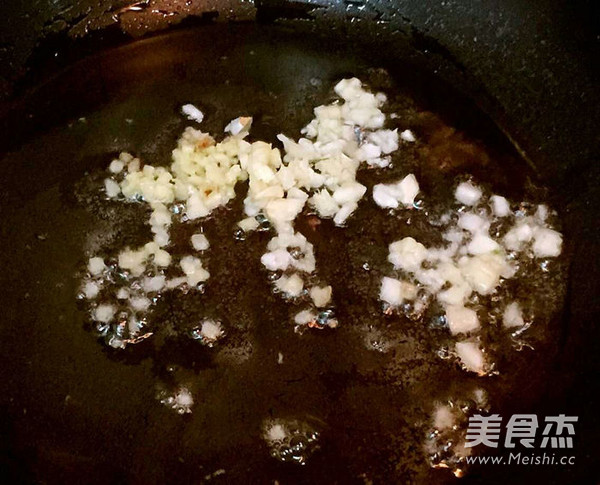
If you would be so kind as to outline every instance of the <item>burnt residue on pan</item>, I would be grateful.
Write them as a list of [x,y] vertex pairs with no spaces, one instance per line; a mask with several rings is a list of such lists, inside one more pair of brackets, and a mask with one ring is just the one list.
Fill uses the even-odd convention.
[[[4,157],[1,234],[3,272],[0,399],[13,427],[5,431],[10,444],[9,468],[17,479],[50,483],[83,480],[89,483],[364,483],[444,482],[452,476],[445,470],[431,470],[423,446],[435,402],[457,399],[477,386],[485,388],[495,411],[532,407],[546,386],[545,376],[561,342],[560,316],[568,254],[555,264],[556,277],[546,279],[543,316],[528,337],[535,350],[503,351],[499,375],[480,380],[437,356],[442,334],[425,321],[416,323],[398,315],[384,315],[378,297],[380,278],[388,272],[387,244],[409,234],[434,243],[437,236],[425,223],[424,211],[434,211],[449,200],[455,177],[468,172],[484,185],[516,200],[546,201],[549,196],[536,182],[536,177],[487,120],[456,93],[408,65],[390,65],[335,46],[328,52],[309,40],[246,27],[221,26],[151,39],[83,61],[37,92],[38,99],[56,94],[45,108],[50,125]],[[211,276],[203,295],[171,293],[153,313],[154,337],[124,350],[112,350],[94,336],[76,302],[78,276],[91,252],[113,250],[148,239],[143,206],[105,201],[99,191],[101,174],[115,154],[126,149],[151,164],[168,164],[170,152],[186,123],[177,109],[190,101],[205,111],[204,130],[218,135],[229,120],[245,113],[255,117],[251,136],[272,141],[279,132],[294,134],[312,117],[312,108],[329,100],[334,80],[354,74],[391,95],[387,111],[398,113],[397,126],[414,130],[420,141],[399,151],[391,170],[361,172],[358,180],[369,186],[415,172],[427,204],[423,210],[392,217],[366,198],[343,230],[307,215],[296,225],[315,246],[319,270],[333,286],[339,328],[295,333],[289,320],[295,308],[274,294],[259,261],[270,234],[256,232],[242,241],[234,237],[244,189],[228,208],[216,211],[209,220],[197,222],[212,241],[208,266]],[[303,423],[320,436],[304,467],[275,460],[263,438],[265,421],[276,419]],[[189,338],[190,328],[204,315],[221,319],[227,335],[211,349]],[[195,395],[191,414],[180,415],[159,403],[157,395],[184,385]],[[187,238],[193,229],[182,224],[179,237]],[[70,105],[59,113],[59,99]]]

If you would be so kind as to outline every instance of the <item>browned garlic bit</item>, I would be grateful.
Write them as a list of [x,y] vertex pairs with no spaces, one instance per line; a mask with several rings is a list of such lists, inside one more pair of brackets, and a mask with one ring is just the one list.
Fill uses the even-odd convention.
[[[181,256],[176,262],[168,251],[170,244],[170,228],[175,216],[184,222],[206,217],[215,209],[227,204],[235,195],[234,187],[238,181],[247,179],[247,173],[240,167],[240,158],[252,151],[252,145],[242,139],[248,132],[237,131],[239,136],[230,136],[218,144],[211,136],[188,127],[178,142],[170,169],[143,164],[138,159],[124,152],[108,166],[111,177],[105,180],[106,195],[112,199],[143,202],[151,207],[149,222],[154,239],[139,248],[125,248],[107,265],[102,257],[96,256],[89,259],[88,274],[82,283],[82,297],[89,301],[92,319],[96,322],[98,330],[112,347],[119,348],[151,335],[145,331],[147,316],[165,291],[176,289],[202,289],[210,275],[203,266],[202,254],[209,249],[209,241],[203,233],[195,234],[190,239],[190,254]],[[174,264],[178,266],[180,275],[167,280],[165,271]]]

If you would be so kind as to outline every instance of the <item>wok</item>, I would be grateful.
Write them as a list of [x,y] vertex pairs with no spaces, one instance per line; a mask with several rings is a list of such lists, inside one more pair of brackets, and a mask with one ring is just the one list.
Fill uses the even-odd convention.
[[[166,159],[185,123],[175,110],[184,102],[196,102],[208,114],[205,129],[215,132],[237,114],[252,113],[257,119],[255,136],[273,137],[280,129],[298,130],[310,117],[312,107],[322,102],[334,80],[382,67],[390,73],[398,90],[477,140],[481,140],[547,187],[546,198],[560,212],[569,260],[567,290],[564,304],[542,348],[518,360],[513,369],[486,384],[497,399],[493,407],[499,414],[576,415],[575,465],[562,467],[472,466],[463,483],[598,483],[598,398],[599,232],[597,205],[599,201],[597,53],[598,11],[593,2],[441,2],[433,6],[420,2],[293,2],[256,0],[255,4],[231,2],[58,2],[41,6],[3,4],[3,68],[1,210],[2,323],[0,327],[1,356],[2,472],[7,483],[274,483],[423,483],[452,483],[458,480],[445,470],[430,470],[418,446],[422,424],[419,396],[452,391],[456,374],[427,365],[407,365],[401,378],[413,384],[394,392],[377,383],[364,382],[351,359],[329,358],[345,346],[339,337],[306,335],[300,347],[296,335],[263,330],[263,341],[242,373],[226,374],[209,358],[185,344],[137,347],[122,353],[108,351],[92,337],[76,304],[77,279],[73,277],[83,260],[89,232],[114,232],[121,215],[99,210],[99,219],[78,205],[73,195],[86,173],[104,169],[111,155],[126,149],[140,154],[151,164]],[[302,468],[271,460],[255,435],[259,416],[283,410],[331,418],[324,425],[322,449]],[[168,366],[202,374],[204,398],[213,416],[180,417],[160,407],[155,399],[157,377],[168,378]],[[293,373],[281,375],[262,360],[276,344],[297,352]],[[261,297],[239,285],[223,289],[224,311],[234,312]],[[247,317],[249,322],[277,318],[260,307]],[[225,259],[241,251],[225,244],[219,257]],[[500,183],[510,191],[511,177]]]

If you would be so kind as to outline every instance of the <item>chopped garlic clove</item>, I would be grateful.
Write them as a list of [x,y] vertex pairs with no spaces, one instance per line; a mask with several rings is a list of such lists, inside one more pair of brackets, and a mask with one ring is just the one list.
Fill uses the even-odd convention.
[[339,205],[335,201],[327,189],[322,189],[322,190],[314,194],[309,200],[310,205],[316,209],[320,216],[326,218],[333,217],[339,210]]
[[261,263],[270,271],[285,270],[293,263],[293,259],[287,250],[283,249],[279,249],[274,251],[263,254],[261,258]]
[[121,188],[117,182],[111,179],[108,178],[104,180],[104,185],[106,193],[108,197],[113,198],[117,197],[121,192]]
[[480,233],[475,235],[467,247],[467,251],[471,254],[475,255],[479,255],[492,252],[497,250],[501,247],[495,241],[488,236]]
[[380,299],[385,302],[393,306],[397,306],[401,304],[403,300],[401,288],[401,283],[399,280],[387,277],[383,277],[382,281],[380,293]]
[[561,254],[562,246],[562,237],[560,233],[551,229],[545,228],[537,228],[534,233],[534,242],[532,248],[535,256],[539,258],[552,257],[556,257]]
[[396,191],[394,187],[389,185],[383,184],[378,184],[373,187],[373,198],[375,202],[379,207],[386,208],[391,208],[395,209],[399,206],[399,202],[396,196]]
[[147,311],[150,307],[151,306],[151,302],[148,298],[144,297],[134,297],[129,299],[129,302],[131,306],[131,308],[138,312],[143,312]]
[[119,173],[123,170],[125,166],[125,162],[124,161],[119,159],[115,159],[110,163],[109,167],[109,171],[114,174],[118,174]]
[[193,274],[202,269],[202,262],[198,258],[188,255],[181,258],[180,265],[185,275],[189,276]]
[[275,283],[276,287],[281,291],[287,295],[291,297],[298,297],[301,293],[304,287],[304,283],[298,274],[295,273],[290,276],[282,275]]
[[354,203],[361,199],[365,193],[367,189],[364,185],[356,182],[346,184],[336,190],[333,194],[333,198],[338,205],[342,206],[348,203]]
[[210,275],[208,271],[203,268],[199,268],[199,269],[190,274],[187,275],[187,284],[193,287],[209,279]]
[[104,261],[101,257],[91,257],[88,263],[88,270],[91,274],[95,276],[98,275],[103,272],[106,268]]
[[248,217],[238,222],[237,225],[245,232],[251,232],[259,228],[259,224],[255,217]]
[[471,212],[467,212],[460,215],[458,221],[458,226],[463,229],[472,233],[487,232],[490,224],[487,220],[480,216]]
[[400,137],[403,140],[407,142],[415,142],[416,138],[414,134],[411,130],[408,129],[401,132]]
[[455,199],[463,204],[471,206],[476,204],[480,199],[482,195],[482,192],[480,188],[474,185],[469,182],[461,182],[458,186],[455,192]]
[[143,288],[146,293],[157,292],[161,291],[165,285],[166,278],[162,274],[157,276],[144,278],[142,285]]
[[188,120],[193,121],[197,121],[195,122],[200,123],[204,120],[204,115],[202,111],[192,104],[184,104],[181,109],[182,113],[186,116]]
[[100,287],[98,283],[90,281],[87,281],[83,287],[83,292],[86,299],[95,299],[98,294],[100,290]]
[[449,429],[453,426],[455,422],[455,418],[452,412],[450,407],[446,405],[440,405],[435,409],[434,414],[433,421],[434,427],[440,430]]
[[310,310],[303,310],[296,314],[294,318],[294,322],[299,325],[305,325],[315,320],[316,318],[316,314]]
[[240,135],[244,135],[248,133],[250,129],[253,120],[252,117],[239,117],[229,122],[229,123],[225,128],[225,132],[229,132],[232,136]]
[[224,332],[222,328],[221,323],[216,321],[207,319],[203,321],[200,329],[200,333],[203,338],[209,342],[213,342],[217,340],[223,336]]
[[393,130],[387,130],[383,129],[368,134],[367,139],[373,144],[379,147],[381,152],[382,153],[387,155],[395,151],[399,148],[399,137],[397,129]]
[[503,326],[507,328],[517,327],[521,327],[525,324],[520,306],[518,302],[512,302],[507,305],[503,313]]
[[162,249],[158,249],[154,254],[154,261],[157,266],[162,267],[167,267],[170,265],[171,261],[171,255],[166,251]]
[[373,187],[373,197],[376,204],[383,208],[397,208],[400,203],[408,207],[413,206],[415,198],[419,191],[419,186],[415,176],[413,174],[409,174],[400,181],[394,184],[378,184]]
[[405,300],[413,300],[417,294],[417,288],[413,285],[409,283],[392,278],[387,277],[383,277],[380,292],[380,299],[392,306],[398,306]]
[[93,314],[94,320],[104,323],[108,323],[112,321],[114,316],[116,312],[116,308],[110,304],[101,304],[96,307]]
[[493,212],[497,217],[505,217],[509,215],[511,211],[510,210],[510,206],[506,198],[497,195],[493,195],[489,198],[491,203]]
[[428,252],[424,245],[418,242],[414,239],[410,237],[406,237],[401,240],[390,244],[388,260],[398,269],[403,269],[407,271],[416,271],[420,268],[422,263],[426,258]]
[[332,291],[332,286],[318,287],[316,286],[311,288],[309,293],[312,300],[316,307],[319,308],[325,307],[331,301]]
[[205,235],[201,233],[197,234],[195,234],[191,236],[191,243],[193,248],[197,251],[203,251],[207,250],[210,246],[209,242]]
[[489,294],[498,286],[500,277],[507,269],[507,264],[501,256],[493,253],[489,253],[476,256],[463,258],[459,262],[459,266],[464,277],[474,290],[483,295]]
[[455,343],[455,350],[462,364],[466,370],[482,375],[485,375],[485,360],[484,355],[479,346],[478,343],[469,341],[464,341]]
[[304,201],[297,199],[277,199],[269,202],[266,207],[266,214],[269,219],[275,222],[292,222],[298,214],[302,211],[304,205]]
[[335,215],[333,219],[334,223],[339,226],[344,224],[353,212],[357,209],[358,205],[354,202],[348,202],[343,205]]
[[457,305],[450,305],[446,307],[446,317],[449,328],[452,335],[456,335],[462,333],[468,333],[479,328],[479,321],[476,312],[472,309]]

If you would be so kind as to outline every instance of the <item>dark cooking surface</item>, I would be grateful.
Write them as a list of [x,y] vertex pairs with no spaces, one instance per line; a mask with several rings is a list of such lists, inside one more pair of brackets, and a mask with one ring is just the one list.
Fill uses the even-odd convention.
[[[196,102],[208,115],[203,129],[218,134],[227,120],[246,112],[255,116],[254,137],[270,139],[282,128],[293,135],[310,119],[312,107],[324,101],[333,81],[345,74],[361,75],[369,65],[358,51],[354,56],[333,46],[328,54],[306,39],[263,36],[250,28],[220,26],[198,33],[182,33],[143,42],[81,64],[43,88],[54,95],[47,121],[59,125],[8,156],[3,180],[13,185],[4,194],[2,209],[3,285],[2,360],[2,404],[12,419],[6,432],[14,446],[6,445],[17,463],[26,462],[32,476],[47,483],[74,482],[192,483],[222,467],[227,473],[212,480],[218,483],[264,483],[277,478],[282,483],[354,483],[362,472],[384,484],[387,478],[450,481],[448,472],[422,472],[424,456],[419,448],[433,399],[446,399],[479,382],[434,357],[427,331],[409,322],[394,356],[364,350],[364,323],[358,321],[332,332],[308,332],[300,337],[284,324],[288,307],[272,295],[258,259],[268,235],[252,235],[245,243],[233,240],[231,226],[210,220],[206,225],[213,248],[210,253],[211,279],[207,287],[207,301],[221,300],[211,310],[232,328],[223,350],[199,348],[193,342],[156,339],[119,353],[107,350],[85,329],[83,313],[76,309],[77,273],[85,258],[83,251],[90,240],[120,246],[123,209],[93,200],[86,204],[73,195],[86,170],[103,170],[114,153],[127,149],[150,163],[164,163],[185,123],[176,110],[183,102]],[[404,234],[393,227],[371,225],[368,211],[360,213],[344,232],[323,223],[325,238],[314,237],[318,259],[326,259],[334,288],[343,287],[337,302],[343,317],[344,306],[382,325],[402,322],[383,318],[375,302],[377,271],[362,272],[354,262],[364,258],[385,259],[386,244]],[[452,123],[484,139],[494,152],[489,168],[466,167],[484,180],[493,180],[501,192],[522,195],[512,184],[519,161],[489,123],[443,86],[403,65],[387,66],[419,106],[443,112]],[[514,354],[514,371],[486,381],[493,405],[503,412],[526,412],[543,394],[548,371],[561,343],[563,327],[556,320],[535,353]],[[271,459],[258,436],[262,419],[269,416],[323,420],[322,448],[304,469],[284,466]],[[156,383],[193,380],[198,397],[191,416],[179,416],[155,401]],[[434,178],[445,176],[424,163],[418,174],[435,186]],[[415,156],[438,163],[444,152],[427,156],[408,150],[406,164],[415,164]],[[520,176],[519,184],[528,195],[538,196]],[[375,242],[376,251],[358,244],[360,238]],[[246,363],[235,364],[236,356],[251,353]],[[284,367],[276,364],[278,350],[284,354]],[[57,110],[68,98],[70,103],[65,111]],[[423,122],[424,134],[435,124]],[[126,211],[135,221],[135,207]],[[219,265],[226,257],[233,264]]]

